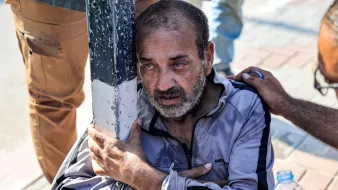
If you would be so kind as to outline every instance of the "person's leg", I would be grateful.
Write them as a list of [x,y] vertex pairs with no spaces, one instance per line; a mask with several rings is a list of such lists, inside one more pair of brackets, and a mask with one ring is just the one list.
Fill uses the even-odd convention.
[[81,13],[58,8],[36,3],[30,0],[21,0],[16,1],[10,0],[11,4],[19,45],[26,68],[26,80],[29,93],[30,121],[32,135],[37,157],[44,174],[50,183],[56,174],[66,155],[76,140],[76,109],[80,106],[84,99],[83,87],[84,79],[84,69],[88,54],[88,46],[87,31],[85,13]]
[[214,66],[217,71],[222,72],[227,75],[231,74],[230,63],[232,62],[234,54],[234,40],[239,37],[243,26],[241,8],[244,0],[213,0],[210,2],[206,2],[211,5],[203,6],[203,10],[205,10],[209,21],[210,33],[210,40],[215,43],[215,57]]

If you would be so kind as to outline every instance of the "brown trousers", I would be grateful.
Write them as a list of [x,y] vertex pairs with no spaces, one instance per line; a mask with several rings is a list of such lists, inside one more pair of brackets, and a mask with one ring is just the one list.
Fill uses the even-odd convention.
[[[45,177],[51,182],[55,176],[64,159],[76,140],[76,109],[80,106],[84,99],[83,87],[84,79],[84,71],[88,53],[88,39],[85,13],[68,10],[37,3],[33,0],[6,0],[6,3],[11,5],[19,45],[26,68],[26,80],[29,93],[30,121],[31,131],[37,157]],[[140,13],[156,0],[140,0],[136,2],[136,14]]]
[[37,3],[32,0],[8,0],[5,2],[11,4],[16,30],[17,38],[25,66],[26,80],[29,94],[30,120],[31,133],[39,163],[46,178],[51,182],[55,176],[64,159],[74,143],[77,137],[76,130],[76,109],[80,106],[84,99],[83,87],[84,79],[84,71],[88,53],[88,44],[86,20],[85,13],[76,12],[45,5]]

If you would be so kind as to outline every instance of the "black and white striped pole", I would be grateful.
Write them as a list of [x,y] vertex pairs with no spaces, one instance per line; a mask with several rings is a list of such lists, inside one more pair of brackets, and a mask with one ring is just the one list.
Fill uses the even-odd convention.
[[137,80],[134,45],[134,34],[135,4],[134,0],[86,0],[88,27],[91,72],[92,90],[92,98],[94,122],[96,128],[105,133],[125,141],[129,136],[131,124],[137,117]]

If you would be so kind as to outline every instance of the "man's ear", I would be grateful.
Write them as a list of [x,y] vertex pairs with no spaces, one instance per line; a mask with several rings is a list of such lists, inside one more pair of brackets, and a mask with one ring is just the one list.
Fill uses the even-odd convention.
[[209,41],[208,44],[208,46],[205,52],[205,61],[206,59],[205,66],[205,75],[207,76],[211,73],[212,69],[212,67],[214,59],[214,52],[215,46],[213,42],[211,41]]

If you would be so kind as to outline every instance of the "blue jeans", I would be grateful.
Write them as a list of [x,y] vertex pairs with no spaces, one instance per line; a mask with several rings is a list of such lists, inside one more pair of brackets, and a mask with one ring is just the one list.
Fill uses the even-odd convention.
[[242,6],[244,0],[214,0],[205,3],[202,9],[204,10],[207,16],[209,21],[210,35],[210,40],[214,42],[215,48],[214,66],[218,71],[230,69],[230,63],[232,62],[234,54],[234,40],[239,37],[243,27],[241,6]]

